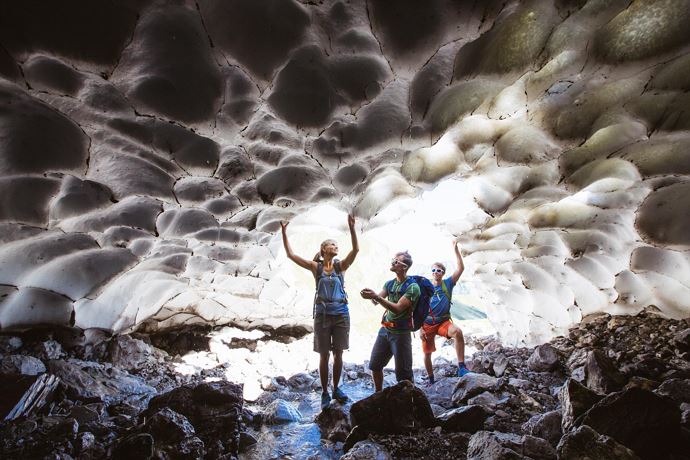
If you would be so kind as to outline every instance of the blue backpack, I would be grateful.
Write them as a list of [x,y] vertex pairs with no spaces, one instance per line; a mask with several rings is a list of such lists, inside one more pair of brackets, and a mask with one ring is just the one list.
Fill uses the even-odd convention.
[[[419,330],[430,312],[430,300],[435,291],[434,287],[430,280],[421,275],[410,275],[407,279],[398,289],[398,293],[404,293],[412,283],[418,284],[420,291],[420,296],[413,310],[411,319],[402,320],[395,322],[395,328],[406,329],[413,331]],[[386,289],[389,293],[393,291],[393,284],[395,280],[391,280],[386,283]]]

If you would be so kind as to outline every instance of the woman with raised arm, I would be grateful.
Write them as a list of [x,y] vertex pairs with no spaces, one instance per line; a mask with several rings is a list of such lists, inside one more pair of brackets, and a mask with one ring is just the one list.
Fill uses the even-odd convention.
[[305,259],[293,253],[289,243],[286,231],[289,222],[285,221],[281,222],[282,238],[287,257],[301,267],[311,271],[316,281],[316,289],[313,314],[314,318],[314,351],[320,354],[319,372],[322,389],[321,406],[323,410],[330,405],[331,397],[328,391],[329,361],[330,353],[333,352],[333,398],[344,404],[349,398],[339,387],[342,370],[342,355],[344,350],[349,348],[349,339],[350,321],[347,297],[344,288],[344,273],[352,264],[359,250],[355,226],[355,219],[353,215],[348,215],[348,223],[352,244],[352,249],[343,260],[337,260],[338,246],[334,240],[329,239],[322,242],[320,250],[312,260]]
[[449,277],[444,278],[446,267],[440,262],[433,263],[431,270],[432,274],[431,280],[435,290],[430,302],[430,313],[423,324],[421,336],[424,355],[424,361],[430,384],[434,384],[434,378],[431,355],[435,350],[435,338],[437,334],[447,338],[454,338],[458,364],[457,375],[461,377],[470,372],[464,364],[464,338],[461,329],[452,322],[450,314],[452,291],[464,270],[464,263],[456,239],[452,244],[457,264],[456,270]]

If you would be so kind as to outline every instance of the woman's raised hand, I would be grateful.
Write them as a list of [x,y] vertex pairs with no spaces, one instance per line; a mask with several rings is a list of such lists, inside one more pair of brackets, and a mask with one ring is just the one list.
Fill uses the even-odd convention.
[[281,228],[282,232],[285,232],[287,227],[289,223],[289,221],[285,220],[281,220],[280,223]]
[[348,225],[350,229],[353,229],[355,225],[355,218],[353,214],[348,214]]

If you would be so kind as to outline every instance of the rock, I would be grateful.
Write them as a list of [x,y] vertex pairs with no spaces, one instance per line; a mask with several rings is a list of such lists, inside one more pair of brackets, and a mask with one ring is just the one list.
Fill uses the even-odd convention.
[[690,327],[675,334],[673,338],[673,343],[679,348],[683,350],[690,351]]
[[269,404],[264,410],[264,414],[263,418],[266,424],[280,424],[285,423],[298,422],[302,420],[302,414],[289,403],[281,399],[276,399]]
[[588,426],[583,425],[568,433],[562,438],[557,448],[558,456],[559,460],[577,460],[589,458],[600,460],[635,460],[640,458],[634,452],[616,441],[612,438],[607,436],[601,435]]
[[425,427],[432,427],[435,420],[429,403],[423,392],[408,381],[403,381],[393,386],[387,388],[353,404],[350,409],[350,417],[351,425],[367,432],[386,434],[396,434],[413,432]]
[[473,405],[478,405],[493,409],[502,404],[505,404],[509,398],[504,396],[500,398],[492,393],[488,392],[483,392],[483,393],[468,399],[466,404]]
[[37,353],[41,359],[47,361],[56,359],[60,359],[65,354],[60,343],[54,340],[48,340],[37,345]]
[[556,369],[559,363],[559,355],[557,350],[550,344],[546,343],[535,348],[535,349],[527,362],[528,368],[536,372],[548,372]]
[[292,376],[287,380],[287,384],[292,388],[298,391],[306,391],[311,390],[313,384],[316,379],[309,374],[305,373],[300,373]]
[[615,367],[612,361],[600,350],[593,350],[587,355],[586,370],[586,386],[590,389],[598,393],[607,394],[621,389],[625,383],[625,378]]
[[147,419],[144,425],[143,430],[153,436],[157,447],[161,445],[173,444],[187,438],[195,436],[195,430],[187,418],[166,407]]
[[99,413],[95,410],[89,407],[85,406],[74,406],[70,411],[69,416],[75,419],[81,426],[90,422],[98,421],[100,417]]
[[0,374],[38,375],[46,372],[46,368],[42,361],[31,356],[19,355],[11,355],[3,357],[0,363]]
[[8,354],[21,348],[23,344],[21,338],[12,336],[0,336],[0,353],[4,354]]
[[552,446],[556,447],[558,444],[563,432],[562,429],[562,418],[560,410],[554,410],[542,414],[538,414],[532,417],[526,422],[522,426],[523,431],[527,434],[544,439],[549,442]]
[[474,460],[515,460],[527,457],[534,459],[556,459],[556,451],[549,443],[542,439],[527,435],[521,436],[514,434],[497,432],[479,431],[473,435],[470,439],[467,452],[467,458]]
[[321,411],[315,418],[315,423],[319,426],[322,439],[327,439],[334,442],[344,442],[351,430],[348,414],[345,413],[343,409],[337,401],[332,401],[329,407]]
[[458,432],[475,433],[483,428],[485,421],[490,414],[484,407],[477,405],[468,405],[445,412],[438,416],[443,432]]
[[194,428],[197,435],[205,444],[208,456],[228,454],[237,455],[239,448],[239,439],[240,425],[243,405],[242,392],[242,386],[226,381],[217,381],[179,387],[151,399],[144,415],[149,416],[166,407],[186,417]]
[[575,420],[589,409],[603,397],[595,393],[573,379],[568,379],[559,392],[558,397],[562,407],[562,429],[563,433],[568,432],[573,425]]
[[130,371],[141,369],[149,360],[152,354],[152,350],[150,346],[141,340],[133,338],[128,335],[117,335],[112,339],[108,345],[108,354],[110,361],[113,365],[124,369]]
[[240,454],[245,452],[253,446],[257,444],[257,439],[246,431],[242,431],[240,434],[239,450]]
[[500,377],[504,374],[509,362],[504,354],[498,354],[495,358],[492,367],[493,372],[496,377]]
[[499,381],[494,377],[485,374],[471,373],[464,376],[459,379],[453,392],[452,399],[454,405],[457,406],[464,404],[468,399],[485,391],[492,391],[496,389]]
[[359,441],[344,455],[340,457],[340,460],[390,460],[393,458],[390,454],[384,447],[377,443],[372,441]]
[[445,408],[448,408],[452,407],[452,396],[458,381],[458,377],[449,377],[440,379],[432,385],[423,388],[424,391],[431,405],[436,404]]
[[129,436],[118,443],[113,453],[113,458],[120,460],[143,459],[148,459],[152,458],[154,451],[154,438],[149,434],[143,433]]
[[51,372],[60,378],[69,397],[86,402],[92,402],[101,401],[109,404],[131,399],[133,401],[145,400],[156,393],[155,389],[148,385],[140,378],[129,374],[125,371],[92,362],[71,359],[67,361],[54,360],[49,362],[48,366]]
[[659,395],[669,397],[679,404],[684,403],[690,403],[690,379],[670,379],[663,382],[654,392]]
[[635,388],[608,395],[597,403],[574,423],[578,426],[588,425],[598,433],[609,436],[632,450],[643,459],[665,458],[678,447],[680,440],[680,428],[681,414],[679,408],[672,400],[649,391]]

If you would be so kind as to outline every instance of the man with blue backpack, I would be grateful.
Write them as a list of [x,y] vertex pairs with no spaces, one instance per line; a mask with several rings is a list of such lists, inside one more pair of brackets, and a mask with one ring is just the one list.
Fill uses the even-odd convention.
[[441,263],[437,262],[432,265],[432,282],[434,286],[434,292],[430,302],[430,311],[424,323],[421,336],[425,367],[427,371],[429,384],[434,384],[434,377],[431,356],[435,350],[435,338],[437,334],[445,337],[454,339],[458,363],[457,375],[461,377],[470,372],[466,367],[464,361],[464,339],[461,329],[452,323],[450,314],[452,291],[464,269],[464,264],[457,241],[453,241],[453,247],[457,262],[457,268],[450,277],[442,278],[446,271],[445,266]]
[[383,384],[383,369],[388,363],[394,357],[396,378],[398,382],[405,380],[413,381],[412,359],[411,332],[419,329],[429,311],[429,300],[434,291],[430,281],[420,276],[408,276],[407,272],[412,264],[412,258],[408,252],[398,252],[391,261],[390,271],[394,272],[396,277],[384,284],[383,290],[379,293],[367,288],[362,290],[360,294],[364,299],[369,299],[386,309],[382,319],[382,324],[372,351],[369,365],[377,392],[382,390]]

